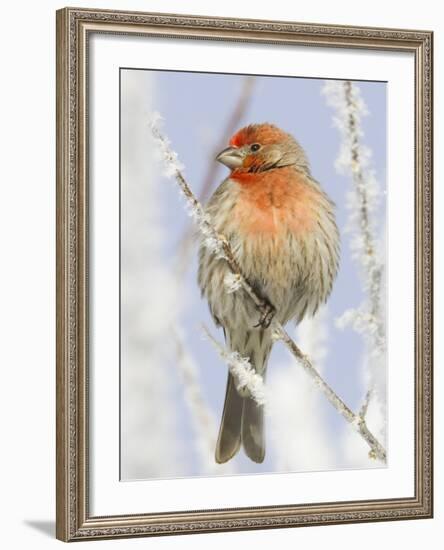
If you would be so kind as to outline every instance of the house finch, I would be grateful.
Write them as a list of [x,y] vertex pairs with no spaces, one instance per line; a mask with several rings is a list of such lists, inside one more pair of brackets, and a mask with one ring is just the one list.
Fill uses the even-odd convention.
[[[339,236],[334,214],[334,205],[311,175],[308,161],[303,149],[293,137],[272,124],[251,124],[238,131],[231,139],[228,147],[215,158],[230,169],[230,174],[215,191],[206,208],[217,231],[227,238],[242,272],[251,285],[274,306],[276,319],[283,325],[293,318],[298,323],[306,316],[312,316],[329,295],[338,269],[339,249]],[[242,288],[232,293],[227,290],[226,277],[230,270],[225,260],[216,256],[202,243],[200,247],[198,280],[202,293],[206,298],[216,325],[223,327],[227,345],[230,349],[249,359],[254,369],[265,379],[268,358],[272,347],[272,329],[258,322],[259,314],[253,302]],[[236,454],[242,444],[247,455],[255,462],[262,462],[265,455],[264,420],[263,406],[258,405],[244,388],[237,388],[233,376],[229,372],[223,410],[215,456],[217,463],[226,462]]]

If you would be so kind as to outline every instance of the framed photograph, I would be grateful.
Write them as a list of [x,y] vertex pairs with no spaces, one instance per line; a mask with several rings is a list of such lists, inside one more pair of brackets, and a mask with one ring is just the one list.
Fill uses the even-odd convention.
[[432,516],[432,32],[67,8],[57,11],[57,537],[63,541],[423,518]]

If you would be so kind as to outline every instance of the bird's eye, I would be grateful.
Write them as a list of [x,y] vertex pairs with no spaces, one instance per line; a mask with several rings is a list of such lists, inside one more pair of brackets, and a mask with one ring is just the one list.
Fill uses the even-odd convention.
[[253,143],[251,146],[251,151],[255,152],[259,150],[261,146],[260,145],[259,143]]

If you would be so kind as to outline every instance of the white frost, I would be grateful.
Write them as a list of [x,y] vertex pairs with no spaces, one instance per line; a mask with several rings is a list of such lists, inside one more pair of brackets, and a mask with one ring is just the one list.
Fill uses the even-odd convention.
[[224,282],[225,288],[228,294],[229,293],[233,293],[237,291],[242,288],[242,282],[240,276],[231,272],[229,272],[225,275]]
[[177,181],[184,197],[186,201],[186,210],[198,227],[202,236],[202,243],[218,258],[224,258],[225,256],[221,240],[217,234],[211,222],[211,218],[198,201],[187,192],[186,185],[182,175],[184,168],[178,157],[177,153],[172,149],[170,140],[162,131],[163,119],[159,113],[153,112],[148,120],[148,125],[154,138],[156,145],[156,149],[163,161],[164,169],[164,174],[168,177],[174,177]]
[[179,161],[177,153],[172,149],[170,140],[160,131],[164,121],[163,117],[157,112],[153,112],[148,119],[148,125],[157,143],[157,147],[156,151],[159,157],[163,161],[164,175],[167,177],[175,177],[178,172],[184,172],[184,165]]
[[207,329],[204,329],[204,333],[218,352],[220,356],[227,365],[235,380],[236,387],[239,391],[243,391],[247,390],[251,397],[255,400],[257,404],[262,406],[266,404],[266,390],[263,378],[255,371],[250,362],[249,358],[244,357],[235,351],[229,351],[210,334]]

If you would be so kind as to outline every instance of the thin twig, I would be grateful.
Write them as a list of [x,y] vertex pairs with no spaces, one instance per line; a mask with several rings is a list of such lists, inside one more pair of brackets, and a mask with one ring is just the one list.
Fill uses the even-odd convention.
[[[359,309],[346,311],[336,322],[340,328],[351,322],[354,329],[364,335],[371,348],[374,357],[383,357],[386,347],[382,300],[383,266],[379,256],[376,244],[374,215],[378,199],[381,195],[378,184],[369,166],[370,152],[362,143],[361,116],[367,113],[366,107],[355,84],[350,81],[339,83],[328,83],[324,88],[329,104],[336,108],[337,114],[335,121],[342,135],[341,153],[338,159],[338,165],[347,170],[351,177],[354,191],[349,195],[350,227],[354,229],[354,237],[351,243],[354,254],[360,265],[364,279],[364,285],[368,298],[368,303],[362,305]],[[361,409],[365,417],[371,400],[379,399],[384,409],[384,396],[377,384],[376,364],[373,363],[369,378],[369,389],[365,396]]]
[[384,342],[384,332],[381,320],[380,302],[382,274],[382,267],[377,258],[375,242],[370,223],[369,200],[365,175],[362,166],[360,150],[360,137],[358,129],[358,121],[355,113],[356,107],[354,103],[352,83],[346,80],[343,85],[344,89],[345,102],[348,112],[348,129],[351,145],[351,155],[352,175],[359,203],[359,227],[363,241],[363,252],[365,256],[365,262],[364,262],[369,290],[369,295],[371,306],[370,312],[377,328],[377,337],[381,346]]
[[265,298],[259,295],[244,276],[227,239],[216,231],[210,219],[199,202],[194,195],[183,176],[175,153],[171,150],[169,141],[161,132],[157,123],[160,117],[153,117],[150,127],[167,164],[167,173],[174,176],[187,202],[191,214],[197,224],[202,235],[204,244],[217,256],[224,259],[233,273],[237,275],[242,284],[242,288],[246,291],[259,311],[261,318],[261,323],[270,326],[277,338],[281,340],[338,412],[349,422],[368,444],[370,448],[370,455],[386,463],[386,452],[384,448],[370,431],[367,426],[365,420],[351,410],[322,378],[310,361],[302,352],[283,327],[274,317],[274,308]]
[[291,338],[279,322],[273,321],[273,327],[279,338],[287,347],[299,363],[310,376],[318,388],[322,391],[329,401],[334,407],[356,430],[365,440],[370,447],[372,456],[376,457],[386,463],[386,452],[384,448],[370,431],[367,426],[364,418],[354,413],[323,379],[316,369]]
[[207,457],[213,452],[215,441],[213,434],[215,429],[215,420],[204,399],[198,377],[196,365],[186,349],[183,336],[177,329],[173,327],[171,333],[175,343],[178,368],[183,378],[186,391],[188,405],[191,410],[196,434],[199,441],[202,454],[202,461],[206,467],[208,463]]
[[362,404],[359,413],[360,418],[365,418],[366,416],[371,397],[372,397],[372,389],[369,389],[366,393],[365,397]]

